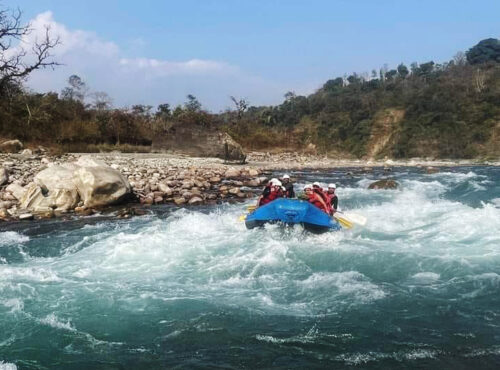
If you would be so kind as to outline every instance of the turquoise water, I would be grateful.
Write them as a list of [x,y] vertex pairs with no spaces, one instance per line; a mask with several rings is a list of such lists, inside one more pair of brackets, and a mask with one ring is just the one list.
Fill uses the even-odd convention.
[[284,230],[276,225],[248,231],[237,217],[246,209],[244,204],[182,209],[158,207],[149,215],[121,221],[95,217],[77,220],[0,224],[0,369],[7,369],[236,368],[455,368],[496,368],[500,367],[500,169],[489,167],[444,168],[440,174],[427,175],[418,169],[397,168],[390,176],[401,184],[400,190],[366,190],[372,180],[384,177],[382,170],[366,175],[345,176],[347,170],[294,172],[300,186],[312,180],[337,183],[340,206],[368,217],[367,227],[316,235],[305,232],[299,227]]

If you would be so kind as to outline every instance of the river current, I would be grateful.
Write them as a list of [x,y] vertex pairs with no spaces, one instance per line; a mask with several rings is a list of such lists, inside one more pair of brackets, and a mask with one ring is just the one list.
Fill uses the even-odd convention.
[[399,190],[367,190],[369,183],[385,176],[381,168],[370,174],[345,175],[352,168],[326,171],[303,170],[290,173],[297,180],[296,189],[311,181],[337,184],[340,207],[368,217],[366,226],[318,235],[310,234],[299,227],[285,229],[276,225],[248,231],[238,219],[250,203],[179,209],[163,206],[153,207],[150,215],[121,220],[99,217],[69,220],[0,224],[0,370],[10,369],[238,368],[376,368],[500,368],[500,167],[452,167],[430,176],[417,168],[395,168],[390,177],[400,182]]

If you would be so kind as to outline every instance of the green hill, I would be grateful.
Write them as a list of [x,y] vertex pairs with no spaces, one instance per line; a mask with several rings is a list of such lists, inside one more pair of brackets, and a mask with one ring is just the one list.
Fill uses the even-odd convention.
[[236,122],[228,126],[229,132],[244,146],[263,149],[275,145],[296,150],[312,143],[320,152],[333,152],[360,157],[393,157],[398,158],[419,157],[464,158],[500,156],[500,40],[487,39],[472,48],[465,54],[459,54],[449,62],[437,64],[432,61],[418,65],[414,62],[409,68],[402,64],[395,69],[383,69],[368,76],[353,74],[345,78],[337,78],[327,81],[318,91],[308,96],[298,96],[289,92],[281,105],[273,107],[252,107]]

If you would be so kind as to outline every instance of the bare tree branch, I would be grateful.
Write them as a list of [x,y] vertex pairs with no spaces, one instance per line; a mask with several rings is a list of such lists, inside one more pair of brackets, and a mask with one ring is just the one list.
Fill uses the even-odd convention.
[[[29,54],[25,49],[21,47],[16,48],[12,46],[14,40],[22,41],[23,37],[27,36],[33,31],[30,24],[22,25],[21,20],[22,13],[19,9],[11,12],[4,9],[0,11],[0,96],[4,92],[7,86],[11,83],[17,82],[25,78],[35,70],[60,65],[56,61],[52,60],[51,50],[61,43],[59,37],[53,39],[50,35],[50,28],[46,25],[43,40],[36,40]],[[32,59],[29,63],[26,59]]]

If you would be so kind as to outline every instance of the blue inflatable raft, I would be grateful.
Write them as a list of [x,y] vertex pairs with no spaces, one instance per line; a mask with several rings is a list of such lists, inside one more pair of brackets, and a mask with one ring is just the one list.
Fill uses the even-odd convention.
[[250,229],[261,226],[266,223],[273,223],[280,222],[286,224],[302,224],[306,230],[318,233],[333,230],[340,230],[341,226],[327,214],[312,204],[306,201],[295,199],[280,198],[258,208],[247,216],[245,222],[247,228]]

